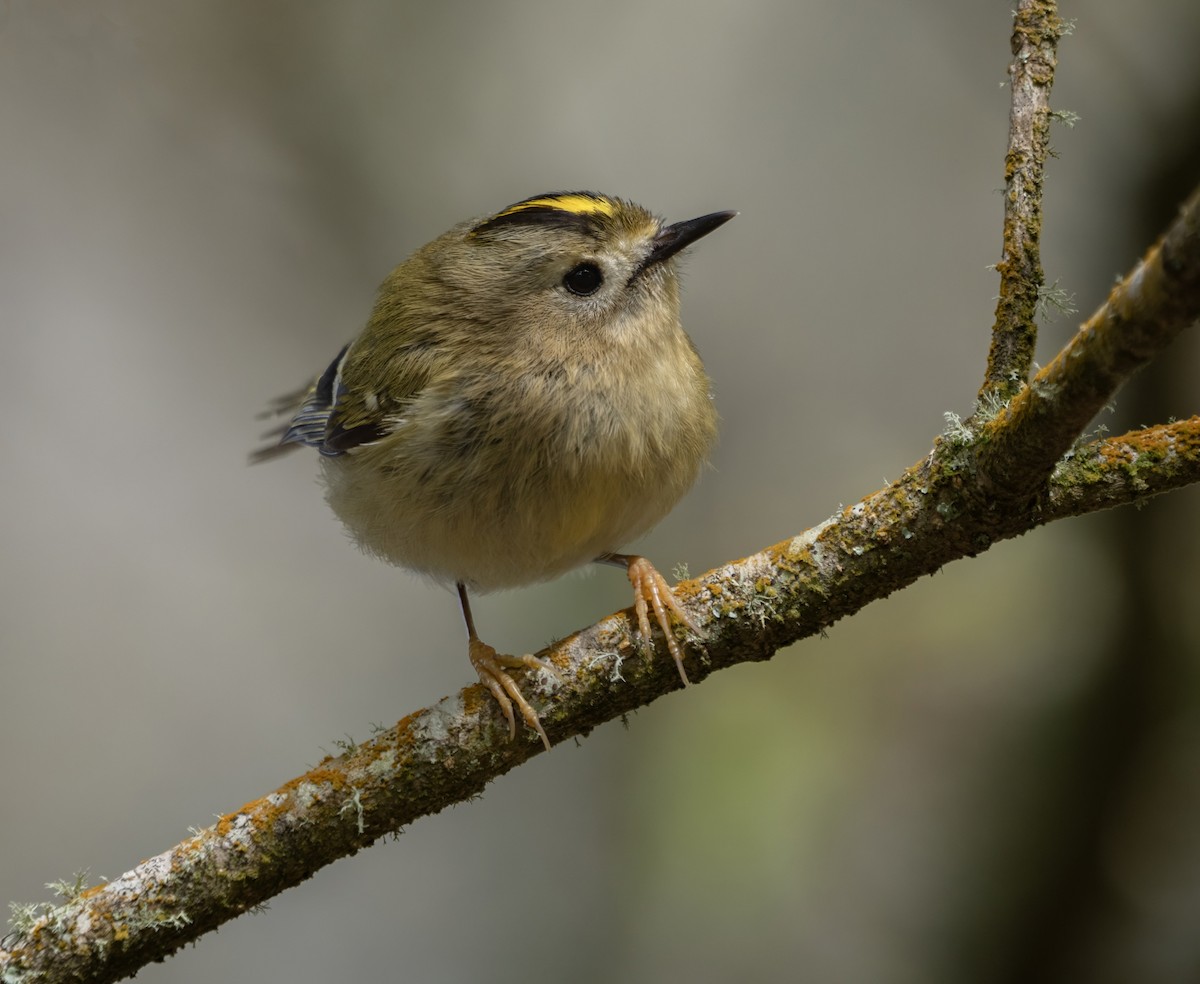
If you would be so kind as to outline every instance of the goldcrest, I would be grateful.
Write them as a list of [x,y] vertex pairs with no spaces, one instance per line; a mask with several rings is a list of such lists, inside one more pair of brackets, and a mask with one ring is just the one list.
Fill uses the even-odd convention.
[[272,412],[291,415],[276,444],[251,456],[258,461],[303,445],[318,449],[329,504],[363,550],[457,588],[469,638],[469,659],[516,735],[513,704],[549,749],[542,723],[509,671],[523,666],[558,672],[542,659],[501,655],[478,639],[467,594],[547,580],[591,561],[623,566],[633,586],[639,632],[651,644],[650,611],[685,682],[687,678],[671,618],[699,636],[700,629],[678,604],[665,580],[644,557],[615,552],[658,522],[693,484],[717,435],[717,418],[702,360],[681,326],[676,254],[737,214],[728,210],[668,225],[635,203],[590,192],[542,194],[449,230],[398,265],[383,283],[367,326],[310,386],[275,402]]

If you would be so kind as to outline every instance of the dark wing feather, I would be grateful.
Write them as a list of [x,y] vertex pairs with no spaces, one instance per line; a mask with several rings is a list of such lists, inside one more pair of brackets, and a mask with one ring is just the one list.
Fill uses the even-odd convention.
[[345,391],[339,382],[340,370],[349,348],[346,344],[333,360],[323,374],[306,387],[275,399],[263,417],[292,413],[290,421],[263,434],[263,439],[277,437],[277,442],[251,452],[250,459],[252,463],[270,460],[301,446],[315,446],[324,454],[337,456],[354,443],[334,446],[327,439],[331,434],[330,419]]
[[[336,457],[362,445],[380,440],[392,431],[408,405],[424,389],[433,375],[439,349],[435,330],[427,326],[413,333],[381,362],[378,350],[368,345],[352,353],[350,344],[341,350],[322,375],[306,387],[274,400],[264,416],[290,415],[290,421],[262,435],[275,441],[249,455],[252,463],[270,460],[301,446],[316,447],[323,456]],[[362,386],[362,380],[386,380],[388,384],[378,388]],[[350,379],[352,389],[348,389],[343,380]]]

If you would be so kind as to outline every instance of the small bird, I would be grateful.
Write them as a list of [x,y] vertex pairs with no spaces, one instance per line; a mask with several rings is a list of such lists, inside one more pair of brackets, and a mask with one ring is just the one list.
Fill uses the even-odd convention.
[[668,225],[633,202],[591,192],[562,192],[529,197],[487,217],[459,224],[406,259],[385,279],[366,327],[311,385],[276,400],[266,415],[290,415],[290,422],[269,433],[279,441],[250,455],[257,462],[303,445],[318,448],[328,502],[363,551],[456,588],[467,628],[469,660],[516,735],[513,705],[549,749],[543,724],[509,671],[522,667],[559,672],[543,659],[499,654],[478,638],[467,594],[545,581],[591,561],[624,567],[633,586],[639,633],[651,646],[650,611],[686,685],[683,652],[673,632],[672,617],[697,636],[703,633],[677,602],[667,582],[646,558],[616,551],[655,525],[692,486],[716,439],[717,419],[708,378],[693,343],[681,327],[676,254],[737,214],[727,210]]

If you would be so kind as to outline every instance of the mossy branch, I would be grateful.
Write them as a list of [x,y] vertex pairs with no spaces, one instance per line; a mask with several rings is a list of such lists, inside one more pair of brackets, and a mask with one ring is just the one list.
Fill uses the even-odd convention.
[[1025,382],[1032,367],[1037,334],[1036,318],[1043,281],[1040,250],[1044,169],[1048,153],[1051,118],[1049,99],[1055,73],[1057,44],[1065,29],[1053,0],[1020,0],[1016,11],[1011,45],[1014,58],[1009,69],[1011,97],[1009,139],[1005,162],[1005,203],[1002,258],[996,266],[1001,278],[987,368],[978,403],[983,406],[1013,397]]
[[[1200,481],[1200,415],[1110,438],[1079,442],[1082,429],[1128,377],[1200,317],[1200,189],[1161,240],[1046,368],[1003,400],[994,386],[991,417],[959,421],[897,480],[798,536],[681,585],[676,594],[708,634],[703,645],[691,643],[688,670],[694,683],[736,663],[760,660],[953,561],[1055,520],[1134,502]],[[0,982],[117,981],[347,856],[429,814],[477,795],[488,782],[543,751],[532,732],[511,742],[494,701],[477,684],[328,759],[269,794],[245,805],[114,881],[90,888],[62,883],[62,904],[14,907],[14,931],[0,943]],[[638,708],[681,686],[671,659],[639,650],[628,610],[610,617],[542,652],[561,669],[565,683],[545,673],[524,682],[554,743],[563,742]],[[1037,12],[1047,24],[1057,21],[1052,3],[1022,3],[1017,22]],[[1025,355],[997,360],[992,360],[1020,374]]]
[[1149,497],[1200,482],[1200,415],[1188,419],[1131,432],[1117,437],[1098,440],[1076,447],[1057,466],[1047,499],[1039,513],[1044,522],[1146,501]]
[[1020,504],[1033,495],[1085,427],[1130,376],[1171,343],[1178,334],[1195,323],[1200,305],[1200,191],[1198,187],[1183,205],[1175,221],[1134,270],[1113,288],[1107,300],[1084,324],[1053,361],[1042,369],[981,431],[987,442],[979,451],[978,466],[993,495]]

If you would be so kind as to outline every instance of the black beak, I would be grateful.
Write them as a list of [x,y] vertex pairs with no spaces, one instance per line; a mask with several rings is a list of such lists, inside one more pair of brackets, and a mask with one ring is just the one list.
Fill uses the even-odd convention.
[[738,214],[736,211],[721,211],[666,226],[655,236],[651,250],[641,265],[639,272],[670,258],[699,239],[718,228]]

